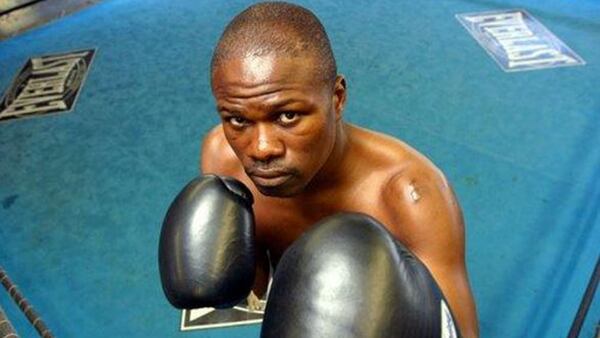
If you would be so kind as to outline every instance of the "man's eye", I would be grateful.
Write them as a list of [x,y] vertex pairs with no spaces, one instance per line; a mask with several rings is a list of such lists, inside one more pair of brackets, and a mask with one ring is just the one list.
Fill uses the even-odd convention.
[[229,121],[233,126],[238,127],[242,127],[246,124],[246,120],[244,118],[240,117],[231,117],[230,116]]
[[298,114],[294,112],[285,112],[281,114],[280,113],[279,119],[282,123],[287,124],[293,123],[294,122],[299,118],[299,114]]

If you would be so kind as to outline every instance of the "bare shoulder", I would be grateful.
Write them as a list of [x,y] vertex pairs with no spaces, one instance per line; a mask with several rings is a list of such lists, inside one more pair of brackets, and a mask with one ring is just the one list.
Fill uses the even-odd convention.
[[238,176],[240,169],[239,161],[227,141],[223,132],[222,126],[219,124],[207,133],[203,140],[201,149],[200,166],[202,173],[207,174],[214,174],[232,176]]
[[428,158],[404,142],[389,136],[362,129],[361,133],[368,133],[365,138],[368,143],[368,148],[375,149],[373,156],[382,159],[379,166],[385,170],[377,170],[382,173],[381,194],[384,212],[387,216],[390,231],[412,249],[417,249],[426,243],[436,242],[440,244],[453,242],[458,244],[462,243],[463,229],[462,213],[451,187],[443,172]]
[[[388,179],[384,187],[384,196],[389,197],[390,202],[396,202],[400,200],[408,205],[415,205],[425,202],[443,202],[437,197],[450,197],[448,194],[452,195],[450,184],[442,171],[426,157],[409,147],[401,166],[389,172]],[[450,202],[455,202],[454,197]]]
[[459,238],[463,233],[463,222],[461,209],[450,185],[444,174],[435,165],[425,158],[417,157],[409,161],[400,169],[391,173],[383,188],[383,201],[386,209],[396,221],[394,223],[398,231],[404,232],[402,237],[408,238],[417,243],[422,243],[435,239],[430,236],[447,236],[456,243],[460,243]]
[[394,186],[405,184],[415,180],[424,181],[436,181],[439,183],[446,184],[446,180],[444,174],[424,155],[406,143],[396,138],[384,134],[361,128],[355,126],[351,126],[352,133],[355,138],[360,140],[363,156],[369,158],[368,162],[370,166],[374,166],[384,171],[388,181],[386,185],[393,189]]

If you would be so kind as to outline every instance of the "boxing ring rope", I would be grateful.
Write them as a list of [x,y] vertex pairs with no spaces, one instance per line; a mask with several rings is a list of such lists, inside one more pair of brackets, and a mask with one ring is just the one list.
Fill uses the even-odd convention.
[[16,333],[12,325],[9,321],[4,312],[2,308],[0,306],[0,338],[17,338],[19,337]]
[[[8,292],[12,299],[16,303],[42,338],[53,338],[53,335],[41,318],[33,308],[32,306],[18,289],[16,285],[12,282],[4,269],[0,266],[0,282]],[[14,337],[17,337],[16,333]],[[10,335],[6,337],[12,337]]]
[[573,322],[567,338],[575,338],[579,337],[580,332],[584,322],[585,318],[593,300],[595,292],[598,286],[600,279],[600,256],[597,260],[593,273],[588,284],[577,313]]

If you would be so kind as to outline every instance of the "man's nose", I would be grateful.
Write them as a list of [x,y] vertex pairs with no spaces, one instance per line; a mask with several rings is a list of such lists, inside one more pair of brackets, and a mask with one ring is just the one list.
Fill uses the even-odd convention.
[[279,140],[273,127],[260,123],[256,125],[255,132],[253,136],[253,143],[250,155],[255,161],[268,161],[283,156],[285,149],[284,144]]

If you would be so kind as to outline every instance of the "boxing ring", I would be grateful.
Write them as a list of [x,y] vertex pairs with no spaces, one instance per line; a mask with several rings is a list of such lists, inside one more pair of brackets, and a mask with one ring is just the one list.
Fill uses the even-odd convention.
[[[544,1],[445,0],[412,2],[407,1],[297,2],[316,12],[328,31],[341,73],[347,77],[349,92],[345,118],[349,122],[398,137],[427,155],[446,173],[461,202],[467,226],[467,265],[478,310],[482,337],[567,337],[600,254],[600,94],[600,4],[596,1]],[[97,52],[72,112],[0,122],[0,264],[56,337],[259,337],[259,324],[180,332],[181,313],[169,306],[160,287],[157,259],[157,245],[163,214],[179,189],[198,172],[200,138],[218,122],[208,81],[208,70],[212,49],[226,23],[250,2],[106,0],[88,9],[0,43],[0,88],[4,91],[29,57],[87,49]],[[456,14],[523,7],[585,60],[586,65],[510,73],[502,71],[455,18]],[[8,294],[0,288],[0,322],[5,315],[21,337],[36,337],[36,330]],[[579,337],[594,337],[600,318],[600,299],[595,293]]]

